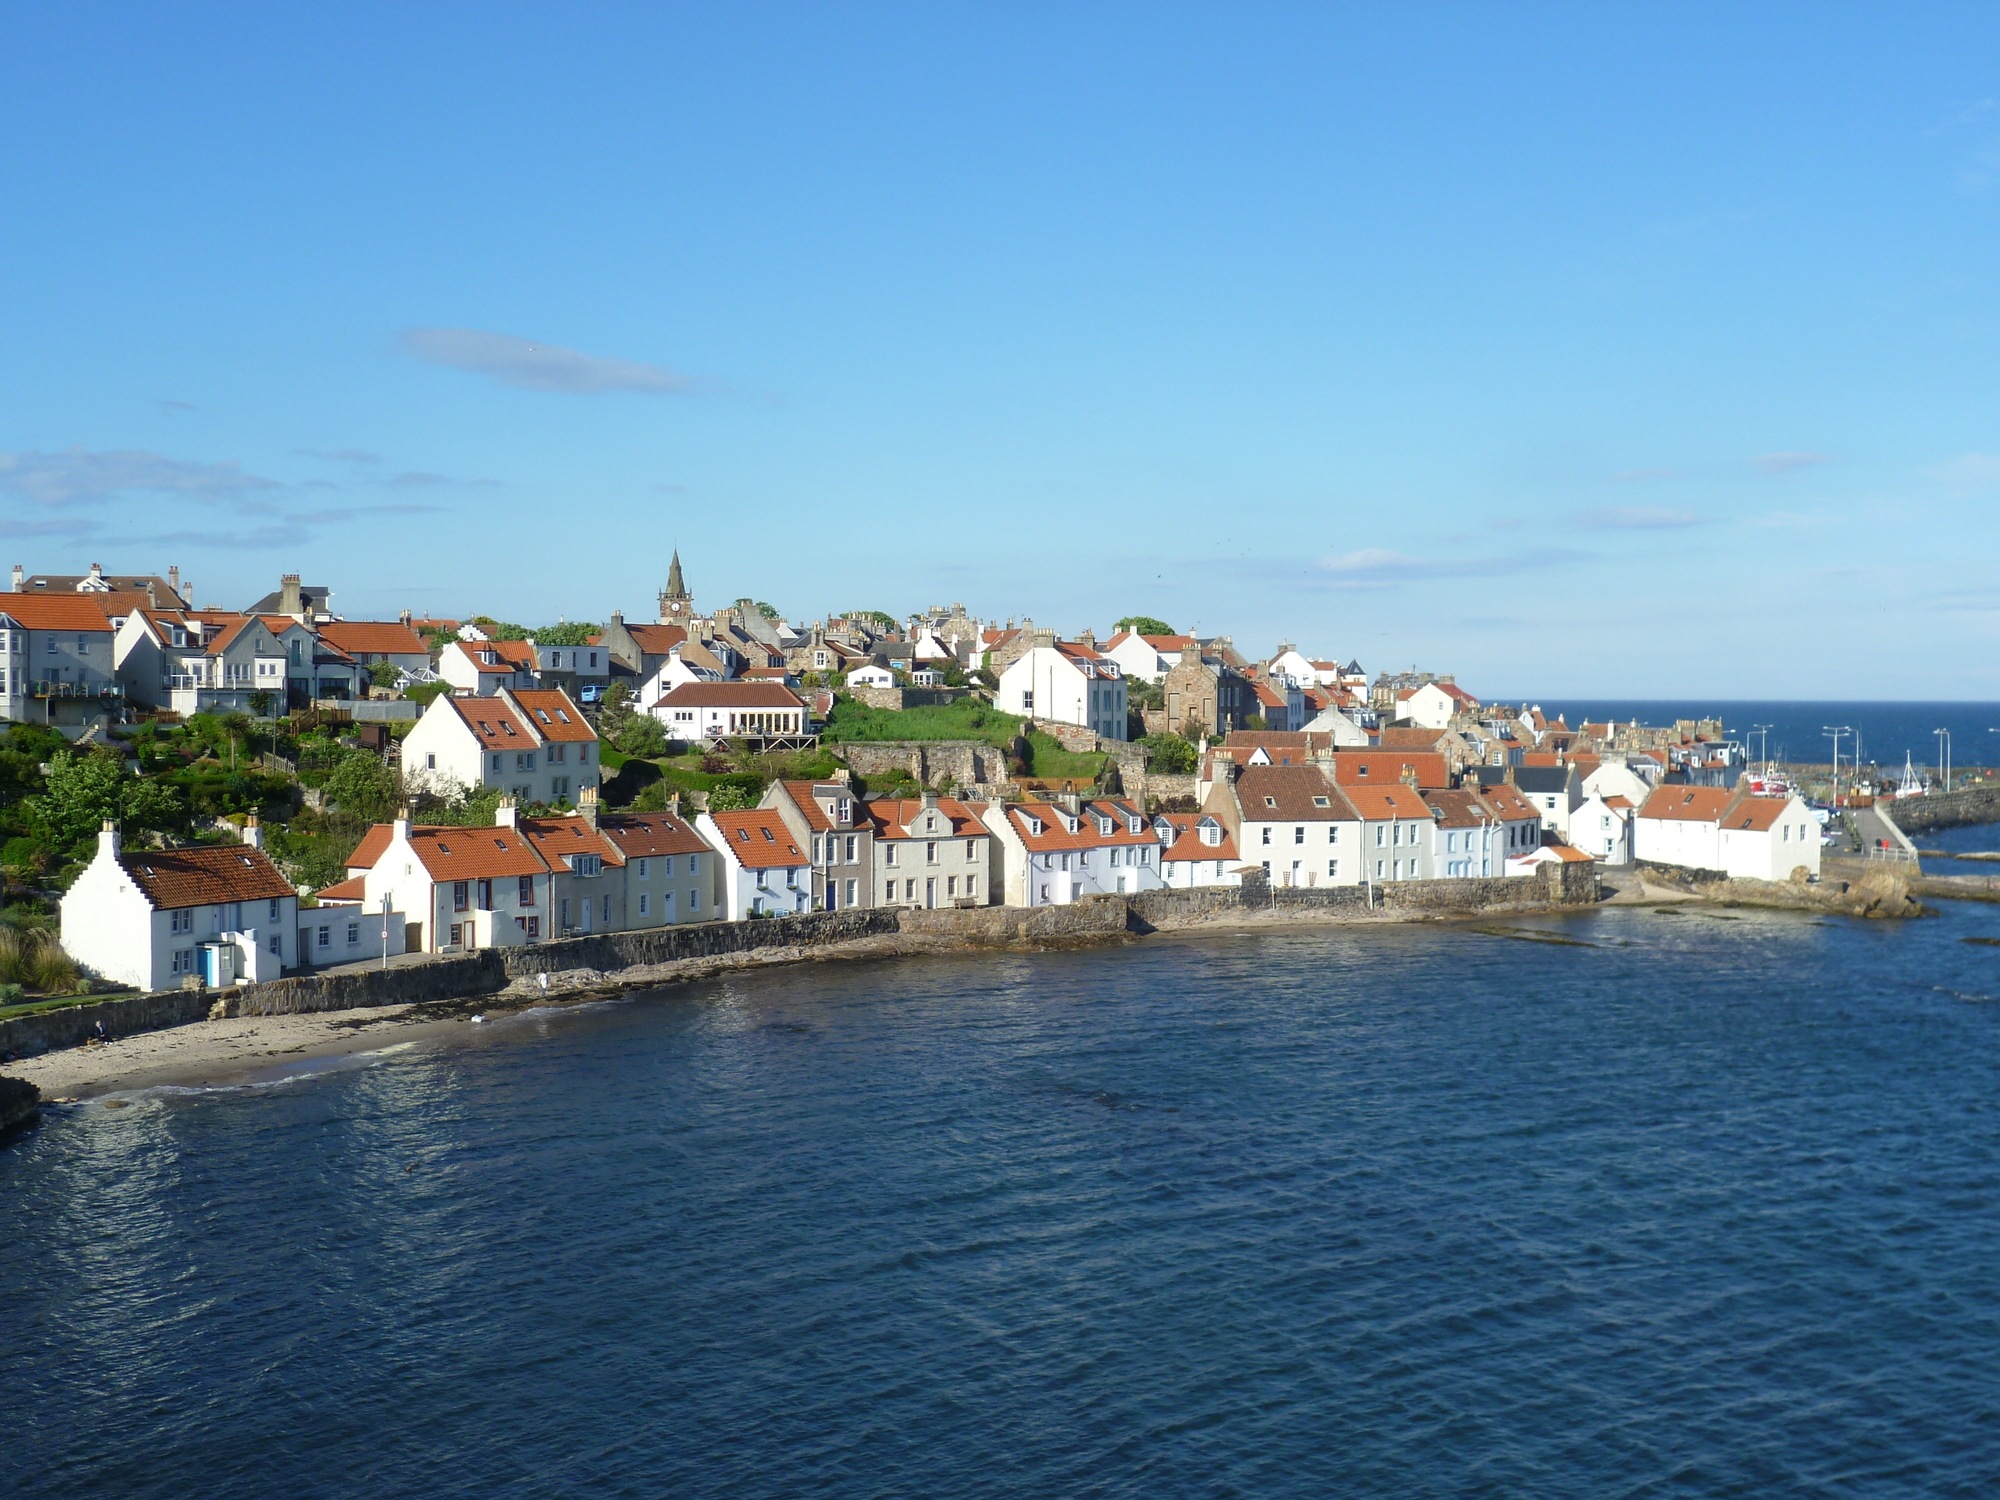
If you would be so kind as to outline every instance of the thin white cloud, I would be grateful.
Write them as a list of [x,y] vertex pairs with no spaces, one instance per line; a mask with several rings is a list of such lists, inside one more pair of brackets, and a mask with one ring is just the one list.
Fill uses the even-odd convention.
[[1328,586],[1349,589],[1380,589],[1408,583],[1436,580],[1509,576],[1536,571],[1557,563],[1576,561],[1587,555],[1570,550],[1549,548],[1497,556],[1466,558],[1424,558],[1386,549],[1371,548],[1323,558],[1314,565],[1315,572]]
[[98,503],[123,495],[170,494],[205,500],[229,500],[282,487],[278,481],[246,472],[236,462],[210,463],[182,460],[143,450],[87,451],[79,446],[56,454],[36,451],[0,452],[0,493],[48,507]]
[[1615,482],[1630,483],[1672,478],[1676,476],[1676,470],[1664,467],[1640,467],[1614,473],[1611,477]]
[[343,448],[331,450],[301,448],[294,451],[301,456],[338,463],[357,465],[374,465],[382,462],[379,454],[356,448]]
[[1678,529],[1702,524],[1702,518],[1690,511],[1658,507],[1623,506],[1598,508],[1579,513],[1575,518],[1578,524],[1597,529],[1638,530]]
[[1778,451],[1755,456],[1750,463],[1760,472],[1768,474],[1780,474],[1820,465],[1829,461],[1827,454],[1811,451]]
[[405,350],[421,360],[487,376],[519,389],[578,394],[593,394],[622,391],[655,394],[683,394],[693,386],[688,377],[655,365],[601,357],[499,333],[459,328],[419,328],[405,330],[400,337]]
[[1929,471],[1931,477],[1942,483],[1952,496],[1961,498],[1982,494],[2000,486],[2000,454],[1965,453]]

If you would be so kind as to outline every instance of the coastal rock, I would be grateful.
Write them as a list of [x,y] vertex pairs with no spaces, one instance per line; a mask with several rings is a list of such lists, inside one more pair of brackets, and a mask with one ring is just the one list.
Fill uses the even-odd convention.
[[41,1098],[40,1090],[28,1081],[0,1075],[0,1137],[33,1123],[38,1115]]

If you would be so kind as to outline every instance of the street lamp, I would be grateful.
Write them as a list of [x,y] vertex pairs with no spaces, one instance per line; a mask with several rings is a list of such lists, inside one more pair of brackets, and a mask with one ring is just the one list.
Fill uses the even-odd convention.
[[1854,732],[1851,726],[1823,726],[1823,735],[1832,739],[1833,743],[1833,802],[1835,806],[1841,805],[1838,787],[1839,765],[1839,751],[1841,738]]
[[1943,792],[1950,792],[1951,769],[1951,736],[1948,728],[1938,728],[1933,731],[1934,737],[1941,737],[1941,763],[1943,775]]
[[1760,747],[1763,753],[1761,757],[1764,761],[1767,775],[1770,769],[1770,765],[1768,745],[1768,731],[1774,725],[1768,724],[1753,724],[1752,731],[1760,736]]

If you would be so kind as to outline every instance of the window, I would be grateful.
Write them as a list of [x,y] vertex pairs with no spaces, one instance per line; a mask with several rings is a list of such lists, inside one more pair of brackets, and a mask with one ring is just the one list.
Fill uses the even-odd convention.
[[967,862],[974,862],[977,856],[976,839],[967,839],[964,848]]
[[525,928],[528,938],[532,941],[539,940],[539,915],[529,915],[525,920]]
[[947,893],[948,897],[956,896],[957,876],[947,876]]
[[480,879],[478,883],[477,897],[478,901],[478,909],[482,911],[493,911],[492,881],[488,879]]
[[1266,825],[1261,828],[1261,837],[1260,842],[1265,845],[1269,845],[1272,841],[1271,834],[1271,829],[1269,825]]
[[1375,843],[1377,847],[1381,847],[1385,842],[1385,830],[1383,826],[1378,824],[1375,829]]
[[1109,852],[1109,865],[1113,868],[1117,868],[1120,861],[1120,852],[1118,848],[1114,847]]
[[602,897],[600,907],[602,923],[608,926],[611,921],[611,909],[612,903],[611,898],[608,894]]
[[858,837],[854,835],[848,835],[845,840],[845,861],[849,863],[856,863],[858,856]]
[[491,768],[493,772],[497,773],[501,771],[502,767],[502,756],[498,753],[494,753],[491,758]]
[[268,940],[267,949],[274,956],[282,956],[282,935],[273,933]]
[[356,946],[359,942],[359,936],[360,926],[358,921],[350,921],[347,926],[346,942],[349,947]]
[[180,909],[172,912],[170,919],[170,930],[177,933],[182,932],[191,932],[193,927],[193,909]]
[[[689,854],[687,863],[689,876],[698,875],[699,854]],[[671,863],[669,859],[667,873],[671,875]]]
[[1305,843],[1306,839],[1306,830],[1303,824],[1295,826],[1295,845],[1301,845]]
[[1330,844],[1337,844],[1339,828],[1337,824],[1329,824],[1327,829],[1328,833],[1328,838],[1327,842]]
[[909,900],[914,900],[916,892],[916,882],[914,877],[905,881],[905,898]]
[[185,974],[194,972],[194,949],[188,948],[174,950],[171,956],[171,972],[175,974]]
[[462,924],[450,924],[448,942],[450,946],[456,947],[461,945],[462,935]]
[[454,883],[452,894],[452,911],[457,912],[462,912],[468,909],[469,889],[468,882],[460,881]]
[[636,861],[636,874],[639,879],[644,879],[648,877],[649,865],[649,859],[641,858]]
[[883,845],[883,862],[885,866],[894,867],[897,863],[897,846],[891,842]]
[[926,864],[933,865],[939,863],[936,842],[932,841],[926,843]]
[[642,918],[650,915],[649,906],[650,900],[649,893],[642,892],[639,897],[638,908],[639,914]]
[[331,927],[323,925],[317,928],[316,946],[321,949],[330,948]]
[[425,757],[425,768],[433,771],[436,767],[436,758],[435,753],[427,753]]
[[1338,874],[1338,863],[1337,859],[1330,859],[1327,864],[1327,874],[1330,881],[1336,879]]
[[856,903],[858,892],[858,882],[852,878],[845,882],[845,895],[846,903],[850,908]]
[[518,893],[517,904],[524,907],[533,906],[535,903],[533,875],[523,875],[518,878]]
[[275,921],[280,917],[280,899],[273,898],[268,901],[268,919]]
[[560,925],[566,930],[570,925],[570,902],[568,898],[564,898],[560,904]]

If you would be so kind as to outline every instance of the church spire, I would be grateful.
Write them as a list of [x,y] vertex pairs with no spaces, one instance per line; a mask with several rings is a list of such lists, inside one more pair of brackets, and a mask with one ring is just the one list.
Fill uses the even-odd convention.
[[659,595],[659,619],[661,623],[687,626],[692,616],[691,599],[686,590],[681,565],[676,547],[672,555],[667,586]]
[[676,547],[672,555],[666,591],[671,597],[686,597],[681,565]]

